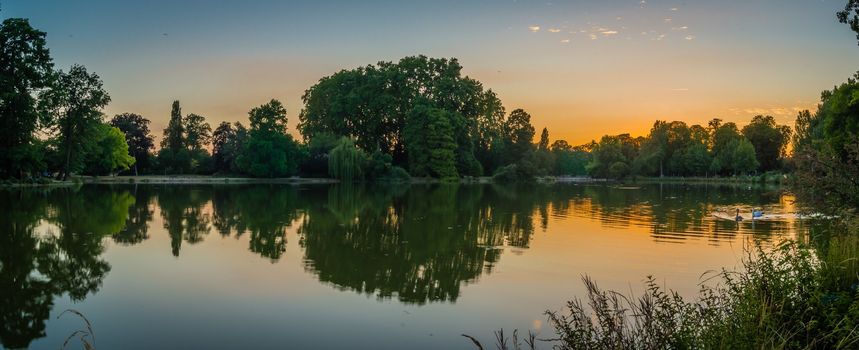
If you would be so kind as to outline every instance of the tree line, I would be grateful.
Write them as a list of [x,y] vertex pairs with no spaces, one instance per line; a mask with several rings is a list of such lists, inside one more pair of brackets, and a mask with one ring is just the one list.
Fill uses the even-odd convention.
[[411,177],[453,178],[491,176],[500,181],[519,181],[547,175],[621,178],[632,175],[651,176],[690,176],[737,175],[790,168],[786,157],[792,129],[776,123],[772,116],[757,116],[744,128],[714,119],[704,126],[658,120],[647,136],[634,138],[627,134],[609,136],[576,147],[561,139],[550,143],[548,130],[543,128],[537,141],[530,114],[519,108],[508,113],[497,95],[478,81],[462,74],[458,60],[417,56],[341,71],[323,78],[304,92],[298,126],[303,142],[287,133],[287,113],[281,101],[273,100],[248,111],[248,124],[223,122],[214,128],[198,113],[183,114],[179,100],[173,102],[169,121],[157,150],[147,117],[132,113],[121,113],[108,120],[101,110],[111,101],[98,75],[77,64],[67,71],[55,70],[45,42],[45,33],[31,27],[26,19],[9,18],[3,22],[0,35],[3,48],[0,58],[0,117],[4,126],[0,131],[0,177],[18,179],[51,175],[64,180],[71,174],[102,175],[123,172],[133,174],[225,174],[256,177],[327,176],[346,181],[405,180]]
[[772,116],[759,115],[752,118],[749,124],[740,129],[734,122],[723,122],[720,118],[712,119],[706,126],[696,125],[689,126],[681,121],[656,121],[647,136],[634,138],[627,134],[603,136],[599,142],[589,145],[591,158],[587,165],[589,175],[602,178],[622,178],[630,175],[653,176],[726,176],[745,175],[757,172],[788,170],[792,167],[787,151],[792,132],[789,126],[777,124]]

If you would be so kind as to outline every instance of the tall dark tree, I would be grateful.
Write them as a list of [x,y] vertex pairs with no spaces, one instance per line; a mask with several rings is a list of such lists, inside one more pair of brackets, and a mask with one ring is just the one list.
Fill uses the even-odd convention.
[[553,153],[549,149],[549,134],[548,129],[544,127],[542,130],[539,141],[537,145],[536,155],[535,155],[538,172],[542,175],[547,175],[551,173],[555,166],[554,164],[556,159]]
[[454,138],[454,132],[450,121],[451,117],[450,113],[441,109],[420,105],[415,107],[406,122],[405,137],[410,167],[410,173],[415,176],[429,176],[441,178],[458,178],[455,155],[456,145]]
[[27,19],[9,18],[4,20],[0,29],[0,177],[22,176],[24,171],[37,170],[39,155],[34,146],[34,135],[39,121],[36,96],[38,92],[50,86],[53,68],[53,64],[45,40],[45,33],[31,27]]
[[211,143],[211,127],[202,115],[192,114],[186,116],[183,121],[185,132],[185,143],[188,149],[191,163],[190,168],[194,173],[201,174],[211,174],[214,170],[211,156],[206,147]]
[[183,173],[190,170],[191,159],[185,143],[185,130],[180,103],[178,100],[173,102],[172,106],[170,119],[168,125],[163,132],[163,138],[161,141],[161,148],[158,154],[158,159],[161,167],[163,167],[165,172],[179,173]]
[[59,150],[62,158],[60,176],[64,181],[72,172],[82,170],[86,149],[91,137],[105,116],[100,110],[110,102],[110,97],[104,89],[101,79],[94,73],[89,73],[82,65],[73,65],[67,73],[60,71],[52,89],[46,91],[41,95],[47,109],[54,117],[53,129],[57,133]]
[[235,139],[236,131],[230,122],[222,122],[214,131],[212,134],[212,153],[213,161],[216,172],[230,172],[230,166],[235,155],[230,148],[230,144]]
[[149,127],[150,121],[142,116],[134,113],[124,113],[115,115],[109,123],[124,133],[129,152],[135,159],[134,168],[134,174],[138,176],[140,167],[146,169],[149,165],[150,152],[154,147],[154,139],[150,132]]
[[251,175],[259,177],[281,177],[294,174],[297,170],[300,155],[297,144],[290,135],[286,133],[287,127],[287,117],[285,109],[280,101],[273,99],[269,103],[253,108],[249,113],[251,127],[248,140],[244,147],[239,160],[243,169]]
[[751,143],[754,146],[758,164],[763,171],[775,170],[781,168],[782,163],[782,159],[786,154],[788,144],[790,139],[791,131],[790,127],[776,124],[775,119],[771,116],[756,115],[750,123],[742,129],[742,133]]
[[508,146],[506,150],[507,155],[511,163],[521,159],[528,158],[533,150],[533,140],[535,133],[535,128],[530,124],[531,116],[522,109],[517,109],[511,112],[505,124]]
[[211,126],[206,122],[204,117],[196,114],[191,113],[184,118],[183,124],[185,135],[185,144],[190,152],[202,150],[211,142]]

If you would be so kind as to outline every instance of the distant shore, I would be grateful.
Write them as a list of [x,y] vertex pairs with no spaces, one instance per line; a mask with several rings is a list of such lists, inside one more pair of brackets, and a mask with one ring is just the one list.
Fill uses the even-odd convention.
[[[0,183],[0,187],[54,187],[71,186],[81,184],[162,184],[189,185],[212,184],[290,184],[295,185],[318,184],[332,184],[339,183],[337,179],[327,178],[304,178],[300,177],[280,178],[255,178],[231,176],[203,175],[142,175],[138,176],[78,176],[66,181],[43,179],[39,181],[23,182],[8,182]],[[754,176],[720,177],[633,177],[620,180],[594,178],[579,176],[552,176],[538,177],[535,182],[542,183],[616,184],[659,183],[692,184],[747,184],[758,183],[781,184],[788,180],[784,175]],[[485,184],[493,182],[492,177],[468,177],[459,179],[459,183],[466,184]],[[409,184],[422,184],[443,183],[448,181],[431,178],[415,178],[410,179]]]

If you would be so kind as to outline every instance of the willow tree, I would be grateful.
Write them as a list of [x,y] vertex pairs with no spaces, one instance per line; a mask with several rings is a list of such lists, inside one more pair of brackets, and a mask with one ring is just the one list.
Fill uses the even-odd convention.
[[341,181],[346,182],[359,181],[363,179],[363,167],[366,160],[366,156],[363,151],[357,148],[352,140],[344,136],[338,141],[336,146],[330,151],[328,159],[328,171],[330,176]]

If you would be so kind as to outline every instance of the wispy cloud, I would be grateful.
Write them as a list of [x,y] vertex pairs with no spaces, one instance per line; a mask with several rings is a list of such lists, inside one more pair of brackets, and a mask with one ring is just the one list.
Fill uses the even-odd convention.
[[591,34],[589,35],[591,40],[595,40],[597,39],[597,35],[595,34]]
[[570,39],[562,39],[560,42],[565,44],[570,43]]
[[534,33],[539,32],[541,28],[540,26],[536,25],[532,26],[530,26],[529,25],[528,30]]
[[672,89],[671,90],[671,91],[682,92],[689,91],[689,89],[687,88],[674,88]]
[[677,27],[672,27],[672,30],[677,31],[684,31],[688,29],[688,26],[679,26]]
[[687,35],[685,38],[685,40],[689,40],[690,41],[695,39],[695,36],[693,35]]
[[554,28],[550,28],[549,30],[548,28],[548,32],[553,33],[557,33],[561,32],[561,29]]
[[794,105],[778,106],[779,105],[767,106],[739,107],[729,108],[728,112],[735,115],[744,115],[748,116],[755,115],[770,115],[776,117],[780,117],[784,119],[788,122],[792,121],[796,114],[804,110],[812,110],[817,107],[817,102],[798,102]]
[[603,31],[600,33],[606,36],[619,34],[618,33],[618,31],[614,30],[604,30],[606,31]]

